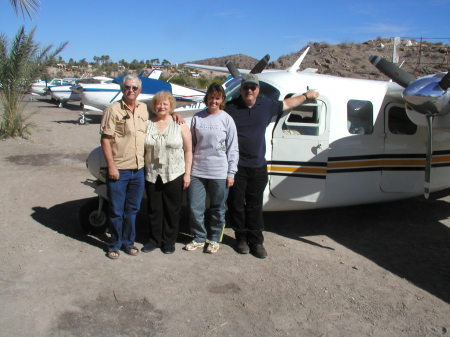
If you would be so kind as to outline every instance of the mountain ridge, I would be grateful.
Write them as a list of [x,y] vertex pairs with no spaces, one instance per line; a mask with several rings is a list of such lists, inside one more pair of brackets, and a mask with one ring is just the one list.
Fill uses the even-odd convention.
[[[344,77],[383,80],[389,79],[377,70],[369,61],[369,56],[376,55],[383,57],[392,62],[394,40],[387,38],[379,38],[360,43],[353,43],[329,44],[325,42],[313,42],[295,52],[281,56],[276,60],[268,64],[267,69],[287,69],[293,64],[309,45],[310,49],[302,63],[300,69],[311,68],[318,68],[318,73]],[[398,45],[397,52],[402,69],[417,77],[438,72],[448,72],[450,67],[450,48],[448,44],[403,39]],[[259,61],[255,58],[242,54],[230,55],[189,62],[208,65],[224,67],[227,60],[231,60],[238,68],[250,69]]]

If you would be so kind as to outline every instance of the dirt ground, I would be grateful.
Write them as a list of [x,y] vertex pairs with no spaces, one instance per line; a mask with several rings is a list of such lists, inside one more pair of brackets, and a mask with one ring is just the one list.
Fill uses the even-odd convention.
[[[84,236],[78,221],[78,208],[94,196],[93,189],[84,183],[90,176],[84,162],[89,152],[98,145],[100,114],[91,115],[91,124],[82,126],[76,123],[79,111],[75,103],[61,109],[44,98],[28,104],[35,126],[30,140],[16,139],[0,141],[0,231],[3,238],[0,242],[0,336],[242,336],[450,336],[450,190],[435,194],[427,201],[420,197],[404,201],[339,209],[265,214],[267,259],[263,260],[237,254],[233,248],[233,232],[226,228],[223,245],[217,255],[208,255],[199,251],[187,252],[181,249],[191,237],[181,233],[174,255],[165,255],[158,251],[133,257],[123,254],[114,262],[104,256],[105,236]],[[140,248],[147,237],[142,214],[139,218],[137,244]]]

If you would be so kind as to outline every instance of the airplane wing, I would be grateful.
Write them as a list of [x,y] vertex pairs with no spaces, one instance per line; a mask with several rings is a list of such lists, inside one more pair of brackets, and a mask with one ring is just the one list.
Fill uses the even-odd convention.
[[[186,64],[182,64],[186,67],[201,69],[216,71],[220,72],[229,73],[229,71],[227,67],[212,66],[199,64],[187,63]],[[238,69],[240,73],[246,74],[250,72],[250,70],[246,69]]]
[[[280,69],[264,69],[268,62],[270,57],[266,54],[251,70],[247,69],[237,69],[237,73],[243,74],[252,73],[272,72],[276,71],[280,71]],[[207,65],[195,64],[191,63],[187,63],[183,66],[188,67],[202,69],[215,71],[227,73],[231,72],[228,67],[211,66]],[[308,46],[305,50],[299,57],[293,65],[286,70],[290,72],[294,73],[300,70],[301,63],[309,51],[310,47]],[[308,68],[307,67],[306,72],[316,72],[318,69]],[[236,78],[238,76],[232,75]]]

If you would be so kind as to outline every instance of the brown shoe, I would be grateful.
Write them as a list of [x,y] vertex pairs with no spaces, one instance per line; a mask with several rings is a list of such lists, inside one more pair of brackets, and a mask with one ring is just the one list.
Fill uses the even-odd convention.
[[267,257],[267,252],[263,245],[261,244],[255,244],[250,246],[250,251],[252,254],[254,256],[258,258],[263,259]]

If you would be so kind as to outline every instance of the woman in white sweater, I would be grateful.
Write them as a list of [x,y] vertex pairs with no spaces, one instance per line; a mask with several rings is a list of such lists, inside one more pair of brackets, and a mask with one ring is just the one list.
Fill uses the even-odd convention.
[[[191,183],[188,190],[189,204],[191,219],[191,229],[194,239],[184,247],[189,251],[205,247],[205,243],[208,243],[205,252],[210,253],[216,253],[219,248],[219,242],[225,222],[225,204],[228,194],[228,188],[233,185],[239,156],[237,133],[234,121],[224,110],[225,93],[221,85],[213,83],[209,87],[204,99],[207,108],[197,113],[192,119],[191,126],[193,153],[193,159],[191,175]],[[210,203],[209,212],[210,216],[205,227],[205,203],[207,195]]]

